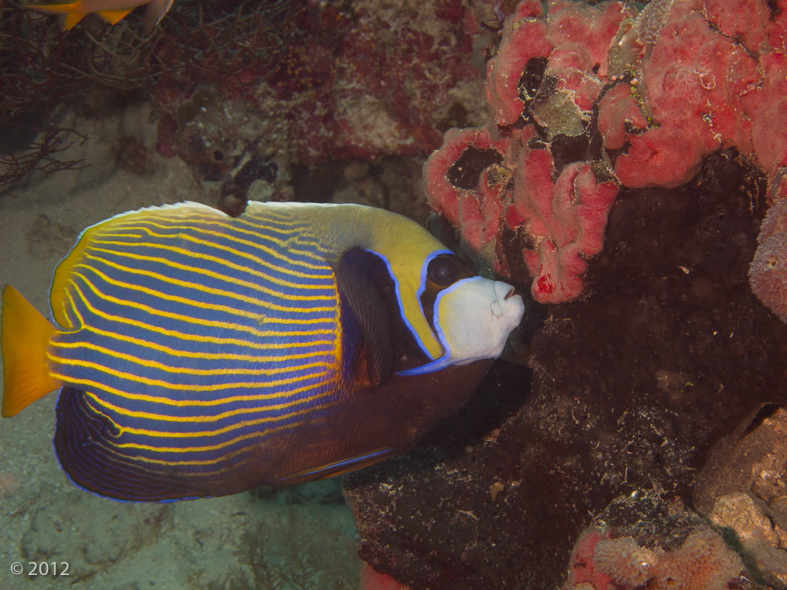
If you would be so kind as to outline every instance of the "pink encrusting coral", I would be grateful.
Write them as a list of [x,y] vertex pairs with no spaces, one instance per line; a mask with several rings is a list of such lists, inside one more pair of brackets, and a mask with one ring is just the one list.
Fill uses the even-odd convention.
[[443,147],[430,157],[430,174],[427,178],[426,190],[430,202],[439,203],[440,211],[452,224],[465,228],[463,236],[474,251],[480,251],[497,233],[503,197],[501,193],[506,187],[510,178],[512,165],[509,140],[501,137],[493,140],[487,126],[475,129],[453,129],[445,134]]
[[758,240],[759,244],[749,271],[750,282],[752,289],[761,301],[773,311],[782,321],[787,322],[787,199],[780,199],[769,210],[763,222]]
[[647,120],[634,93],[631,85],[626,83],[620,83],[610,89],[601,99],[599,103],[599,114],[597,122],[598,131],[603,136],[603,147],[609,150],[617,150],[623,148],[627,140],[627,129],[637,129],[641,130],[647,128]]
[[[761,56],[759,63],[763,72],[762,83],[757,92],[746,97],[744,104],[752,119],[752,146],[760,164],[769,176],[772,192],[776,198],[787,198],[787,191],[782,187],[774,188],[774,180],[781,178],[780,171],[787,163],[787,57],[784,53],[770,52]],[[783,15],[787,17],[787,1],[783,1]],[[784,17],[783,30],[787,34],[787,18]],[[778,39],[783,43],[784,39]]]
[[[772,186],[787,163],[787,0],[769,4],[762,0],[653,0],[638,14],[630,4],[607,1],[594,6],[563,0],[545,2],[523,1],[505,23],[499,49],[487,67],[487,98],[493,119],[478,129],[448,132],[444,146],[425,165],[428,202],[459,229],[466,244],[499,272],[516,281],[517,256],[511,246],[513,233],[532,279],[532,293],[537,301],[558,303],[575,299],[582,293],[587,260],[602,249],[607,217],[619,187],[678,187],[693,179],[706,156],[720,149],[734,147],[764,170]],[[475,156],[495,149],[499,157],[485,160]],[[452,183],[458,178],[455,165],[462,162],[461,186]],[[772,194],[785,196],[786,188],[771,189]]]
[[569,580],[562,590],[570,590],[583,587],[595,590],[604,590],[612,583],[612,577],[598,568],[594,560],[596,545],[608,537],[607,532],[597,527],[590,527],[581,534],[572,552],[569,570]]
[[574,549],[567,582],[562,590],[631,590],[635,588],[646,587],[653,590],[725,590],[745,569],[740,556],[730,549],[718,533],[708,528],[700,529],[689,535],[677,549],[667,552],[658,547],[653,549],[642,547],[631,537],[609,538],[609,532],[595,527],[586,530],[580,537]]
[[535,298],[542,303],[567,301],[576,297],[583,291],[582,277],[587,269],[586,258],[599,253],[603,246],[603,238],[608,212],[618,192],[618,184],[609,178],[600,182],[595,167],[604,175],[603,167],[599,163],[575,162],[565,166],[555,181],[552,180],[554,165],[553,157],[546,146],[532,149],[526,145],[519,155],[513,193],[513,212],[506,217],[509,221],[518,213],[531,246],[523,249],[524,260],[534,278],[532,292]]
[[361,572],[361,577],[360,590],[409,590],[408,586],[398,582],[389,575],[377,572],[367,563],[363,561]]
[[554,48],[546,39],[547,27],[543,21],[527,18],[540,15],[542,9],[540,3],[524,2],[519,5],[517,13],[507,20],[497,56],[488,62],[487,79],[487,99],[494,112],[495,120],[498,125],[505,126],[515,123],[519,118],[525,106],[524,100],[520,95],[520,80],[531,59],[548,56]]
[[427,196],[432,205],[453,224],[462,228],[462,237],[471,250],[496,261],[494,271],[506,274],[507,270],[494,255],[495,240],[503,223],[510,228],[522,228],[526,245],[522,248],[524,260],[534,280],[531,292],[541,303],[566,301],[577,297],[583,290],[582,276],[587,268],[586,258],[600,252],[609,209],[618,192],[618,185],[600,163],[573,163],[566,166],[554,181],[555,166],[549,145],[542,142],[530,148],[529,141],[535,137],[535,127],[528,126],[510,140],[503,137],[493,140],[489,128],[454,130],[447,133],[443,148],[432,156],[426,166]]
[[432,206],[460,228],[464,242],[501,274],[511,275],[510,262],[500,251],[500,233],[511,230],[519,233],[522,257],[533,279],[532,292],[537,301],[557,303],[574,299],[581,294],[588,258],[600,252],[609,210],[618,192],[618,184],[600,160],[587,159],[568,163],[555,157],[555,137],[583,137],[590,124],[593,106],[603,87],[608,64],[608,49],[623,22],[632,14],[620,3],[608,3],[596,7],[566,2],[549,4],[546,10],[540,2],[522,2],[505,24],[499,52],[487,65],[487,99],[493,111],[493,120],[478,130],[448,131],[443,148],[431,156],[425,167],[427,197]]
[[632,133],[627,136],[631,146],[615,163],[615,172],[624,185],[632,187],[662,186],[672,188],[686,183],[696,174],[704,156],[723,147],[734,145],[743,153],[752,153],[751,122],[745,113],[741,99],[748,93],[754,92],[759,81],[756,62],[742,45],[737,44],[716,30],[700,11],[701,4],[679,0],[673,3],[669,20],[660,30],[654,44],[641,63],[642,87],[654,124],[642,134]]

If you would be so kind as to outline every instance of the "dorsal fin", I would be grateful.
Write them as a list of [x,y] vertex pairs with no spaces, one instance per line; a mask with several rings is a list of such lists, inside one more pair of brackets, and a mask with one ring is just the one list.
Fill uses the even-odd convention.
[[369,381],[372,386],[380,385],[389,379],[393,371],[394,359],[394,348],[391,339],[390,318],[387,303],[374,279],[373,269],[382,262],[374,253],[358,248],[354,248],[345,253],[338,262],[335,272],[339,289],[355,316],[366,346],[366,362]]
[[150,207],[119,214],[86,228],[80,235],[68,255],[60,262],[55,271],[50,291],[50,305],[54,320],[64,329],[76,328],[64,310],[68,307],[69,288],[74,267],[82,262],[83,254],[93,246],[95,241],[117,229],[128,225],[129,222],[159,222],[163,219],[172,219],[196,217],[223,219],[228,216],[215,208],[193,202],[184,202],[176,204]]

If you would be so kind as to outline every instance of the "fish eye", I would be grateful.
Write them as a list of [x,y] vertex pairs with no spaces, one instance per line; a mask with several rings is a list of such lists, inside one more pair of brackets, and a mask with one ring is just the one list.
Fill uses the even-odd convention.
[[459,269],[455,261],[451,258],[447,256],[438,256],[429,263],[427,270],[427,276],[436,286],[445,287],[451,285],[456,281],[459,275]]

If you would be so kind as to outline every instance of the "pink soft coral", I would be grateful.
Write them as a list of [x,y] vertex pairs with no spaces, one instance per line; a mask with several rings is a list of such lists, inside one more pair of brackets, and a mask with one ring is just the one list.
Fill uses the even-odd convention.
[[[506,20],[498,54],[488,62],[487,99],[494,114],[491,121],[477,129],[447,132],[444,145],[426,164],[425,175],[429,203],[460,229],[466,245],[498,272],[510,275],[518,271],[511,244],[518,243],[533,280],[531,290],[537,301],[557,303],[576,299],[582,292],[587,259],[601,250],[607,217],[619,187],[677,187],[693,179],[707,154],[732,146],[758,163],[770,178],[772,199],[787,197],[787,183],[782,182],[787,153],[787,0],[778,0],[778,9],[770,10],[764,0],[654,0],[638,14],[621,2],[606,2],[593,6],[565,0],[551,0],[545,4],[527,0]],[[459,175],[461,164],[471,164]]]

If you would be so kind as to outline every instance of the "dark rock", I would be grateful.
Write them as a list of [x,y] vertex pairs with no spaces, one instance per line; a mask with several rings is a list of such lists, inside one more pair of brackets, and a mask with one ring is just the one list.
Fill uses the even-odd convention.
[[761,180],[733,153],[712,156],[694,183],[675,189],[624,190],[611,212],[605,251],[590,263],[589,294],[583,302],[550,307],[545,324],[534,336],[526,358],[532,370],[532,383],[524,371],[508,382],[491,373],[474,398],[471,417],[466,410],[409,455],[352,475],[345,480],[345,494],[356,515],[362,540],[360,555],[376,569],[410,585],[411,589],[555,588],[563,576],[578,533],[617,496],[656,489],[665,500],[687,501],[696,470],[702,465],[708,448],[764,402],[786,403],[784,359],[787,355],[787,327],[770,313],[750,291],[747,275],[765,205]]

